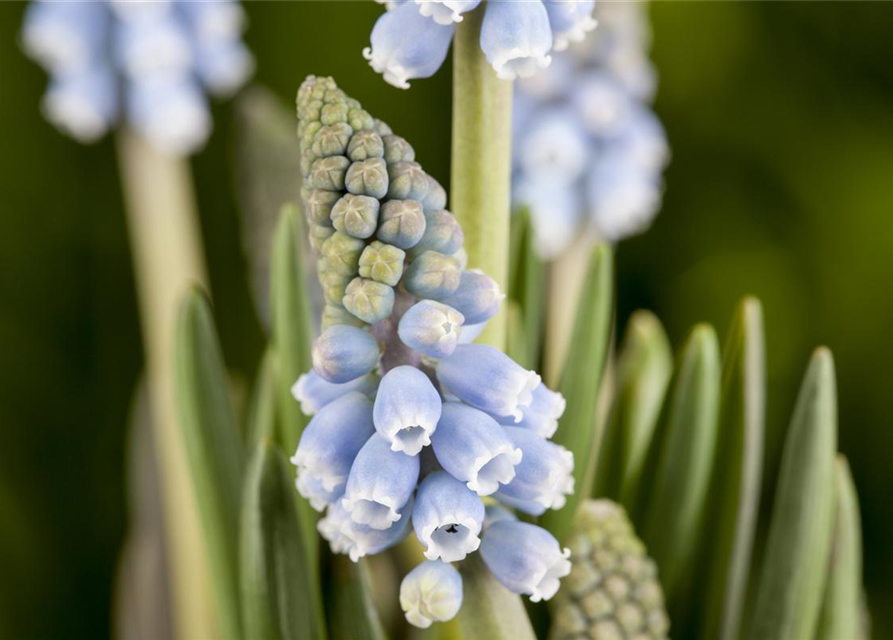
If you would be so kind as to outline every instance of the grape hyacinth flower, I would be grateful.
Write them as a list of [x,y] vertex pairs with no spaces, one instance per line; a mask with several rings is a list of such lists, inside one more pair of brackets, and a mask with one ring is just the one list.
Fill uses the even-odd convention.
[[[593,14],[600,28],[582,43],[554,56],[553,64],[542,73],[516,83],[513,117],[514,139],[513,201],[516,207],[525,207],[530,211],[536,251],[547,260],[560,256],[577,237],[590,235],[614,242],[646,230],[659,209],[662,198],[662,173],[670,157],[664,129],[650,107],[656,87],[655,72],[647,56],[649,37],[643,4],[630,2],[597,3]],[[553,24],[579,17],[591,3],[546,3]]]
[[46,118],[61,130],[82,143],[94,142],[123,119],[163,153],[186,156],[202,146],[210,133],[212,121],[204,91],[223,98],[232,94],[248,79],[254,68],[253,58],[240,39],[246,20],[241,6],[235,1],[196,2],[181,0],[165,2],[122,2],[107,0],[68,2],[37,0],[28,8],[22,30],[22,41],[25,51],[49,72],[51,79],[41,107]]
[[[572,485],[572,454],[549,441],[565,408],[562,396],[546,387],[535,372],[526,370],[493,346],[470,344],[499,309],[503,296],[494,280],[480,271],[466,270],[462,229],[447,209],[446,191],[418,163],[411,145],[342,92],[331,79],[310,77],[302,84],[297,101],[305,215],[325,301],[321,334],[312,345],[313,368],[295,384],[294,394],[311,418],[294,454],[298,490],[318,510],[326,510],[317,527],[334,553],[348,554],[353,561],[396,545],[412,528],[429,559],[406,576],[401,589],[401,604],[410,623],[422,627],[453,617],[461,604],[462,584],[459,572],[451,566],[488,545],[484,496],[535,515],[560,506]],[[546,600],[554,591],[566,560],[547,531],[531,524],[520,532],[528,570],[511,584],[532,583],[523,593]],[[491,543],[492,573],[505,582],[498,534]],[[400,5],[417,11],[414,1]],[[530,577],[546,564],[543,575]]]
[[[484,13],[480,38],[480,47],[499,78],[510,80],[527,77],[548,66],[551,61],[550,51],[562,51],[571,42],[578,42],[597,25],[591,15],[594,0],[488,0],[483,7]],[[441,67],[447,55],[456,25],[464,20],[463,14],[478,8],[481,0],[412,0],[387,3],[387,11],[378,19],[371,33],[370,45],[362,53],[375,71],[382,74],[385,80],[396,87],[406,89],[411,79],[431,77]]]

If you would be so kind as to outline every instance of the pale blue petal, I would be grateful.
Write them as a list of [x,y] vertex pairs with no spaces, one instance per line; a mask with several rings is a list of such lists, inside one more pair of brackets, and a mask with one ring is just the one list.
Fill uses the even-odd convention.
[[494,415],[511,415],[517,422],[522,419],[524,410],[531,405],[533,397],[532,392],[541,382],[540,376],[534,372],[526,370],[496,348],[488,345],[471,344],[458,346],[451,356],[440,361],[436,369],[437,378],[445,389],[466,403]]
[[377,366],[380,355],[378,342],[370,333],[362,329],[346,325],[335,325],[326,330],[312,344],[312,359],[315,372],[321,377],[329,382],[339,384],[348,382],[366,374]]
[[352,391],[357,391],[365,395],[370,396],[374,394],[379,384],[379,377],[374,373],[370,373],[343,384],[333,384],[320,377],[313,369],[302,375],[291,388],[291,392],[294,398],[301,403],[301,410],[306,415],[312,415],[331,402]]
[[56,73],[79,71],[100,60],[106,46],[110,15],[106,4],[98,2],[59,2],[42,1],[30,3],[26,11],[22,32],[22,44],[26,53],[49,71]]
[[454,25],[445,26],[421,15],[415,3],[407,2],[383,14],[376,23],[371,34],[371,46],[364,49],[363,54],[375,71],[383,74],[385,80],[398,88],[408,88],[410,79],[430,77],[441,67],[446,57],[454,30]]
[[167,154],[181,156],[195,152],[205,143],[212,127],[211,117],[205,96],[191,76],[152,75],[148,78],[130,81],[127,86],[127,113],[130,124],[154,146]]
[[558,541],[546,530],[534,525],[518,521],[501,520],[490,524],[485,532],[480,552],[485,563],[497,580],[513,593],[530,596],[532,603],[550,599],[558,590],[561,578],[568,575],[571,569],[570,550],[560,548]]
[[551,438],[554,434],[558,427],[558,422],[565,410],[566,402],[562,395],[549,389],[543,382],[533,390],[531,405],[524,410],[524,414],[520,422],[515,422],[512,416],[493,416],[499,423],[506,426],[514,426],[530,430],[545,438]]
[[297,486],[300,493],[309,500],[315,509],[320,510],[329,502],[343,493],[352,465],[358,453],[374,432],[371,400],[359,392],[350,392],[320,409],[303,431],[296,451],[290,461],[297,467]]
[[389,442],[377,434],[373,434],[358,453],[350,470],[342,505],[355,523],[380,530],[386,529],[401,518],[400,510],[409,501],[418,480],[420,465],[418,456],[408,456],[401,452],[392,451]]
[[378,434],[390,443],[391,451],[400,452],[410,456],[416,455],[431,442],[431,435],[435,430],[441,415],[442,402],[440,395],[428,377],[419,369],[406,365],[393,368],[382,378],[374,404],[374,422]]
[[566,503],[566,496],[573,493],[574,485],[573,471],[574,465],[574,458],[572,453],[563,447],[549,441],[528,429],[512,427],[503,428],[516,447],[520,448],[523,454],[521,462],[515,469],[515,476],[511,482],[501,487],[494,497],[508,505],[534,516],[540,516],[548,509],[561,509]]
[[477,339],[486,327],[489,322],[489,320],[471,325],[466,324],[462,326],[460,335],[458,341],[459,344],[471,344]]
[[464,559],[467,554],[476,551],[480,545],[479,537],[484,517],[484,505],[480,497],[463,483],[444,471],[436,471],[425,478],[419,486],[412,516],[412,522],[417,537],[426,550],[424,556],[430,560],[440,559],[444,562],[455,562]]
[[82,143],[91,143],[102,137],[114,124],[118,114],[118,99],[115,78],[112,70],[103,64],[96,64],[78,70],[54,75],[42,102],[41,109],[46,119],[59,129]]
[[487,59],[500,78],[511,80],[532,75],[539,69],[547,67],[551,60],[549,53],[552,47],[552,36],[547,11],[541,1],[490,0],[486,5],[480,40],[481,47]]
[[448,25],[461,22],[463,18],[462,14],[474,9],[480,4],[481,0],[415,0],[421,14],[432,19],[437,23],[443,25]]
[[358,524],[352,521],[350,515],[339,501],[330,505],[324,518],[319,521],[317,528],[324,539],[328,540],[331,550],[335,553],[348,554],[355,563],[362,557],[376,554],[401,542],[409,532],[410,515],[413,503],[411,499],[400,512],[401,517],[398,521],[386,529],[381,530]]
[[551,260],[559,257],[579,235],[584,206],[581,190],[578,185],[563,185],[543,181],[525,174],[523,178],[515,179],[513,198],[516,204],[526,207],[529,212],[534,234],[534,247],[538,255],[547,260]]
[[553,47],[555,51],[563,51],[572,43],[581,42],[589,32],[596,28],[596,21],[592,16],[595,5],[595,0],[543,0],[548,14],[553,37]]
[[160,19],[147,21],[118,22],[115,31],[115,43],[116,58],[122,72],[128,75],[134,80],[148,80],[155,74],[176,75],[188,75],[193,61],[192,50],[188,29],[174,13]]
[[462,273],[458,289],[452,295],[439,299],[439,301],[459,311],[464,317],[465,324],[478,324],[492,318],[498,311],[504,296],[495,280],[478,270],[467,270]]
[[463,582],[458,570],[451,565],[436,561],[427,561],[417,566],[404,577],[400,587],[399,600],[408,622],[418,628],[427,628],[435,621],[444,622],[452,619],[460,610],[463,598]]
[[455,349],[463,329],[464,317],[461,313],[449,306],[432,300],[423,300],[409,309],[400,320],[398,327],[398,335],[403,343],[425,355],[434,358],[442,358],[451,355]]
[[444,403],[440,422],[432,438],[434,453],[441,466],[455,478],[466,483],[469,489],[482,496],[494,493],[500,485],[510,482],[514,476],[514,468],[521,460],[522,453],[512,443],[500,425],[485,413],[461,403]]

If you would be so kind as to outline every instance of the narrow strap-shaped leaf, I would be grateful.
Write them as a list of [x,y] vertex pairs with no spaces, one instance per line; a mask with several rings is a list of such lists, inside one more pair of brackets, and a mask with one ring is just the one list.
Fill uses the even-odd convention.
[[228,380],[208,300],[198,289],[186,293],[179,312],[176,341],[176,383],[178,407],[184,440],[200,513],[213,583],[220,636],[224,638],[239,638],[240,632],[237,567],[237,537],[243,464],[241,436],[228,391]]
[[306,558],[293,494],[294,490],[287,463],[273,441],[266,437],[257,444],[246,472],[241,518],[240,561],[241,600],[245,637],[254,640],[302,640],[306,638],[325,638],[325,632],[320,603],[315,602],[315,591],[307,581]]
[[703,576],[695,585],[697,591],[689,601],[699,636],[705,640],[734,640],[739,637],[740,621],[747,586],[760,494],[765,424],[765,352],[762,310],[759,300],[748,298],[741,302],[736,312],[724,351],[718,442],[707,512],[702,541],[705,552]]
[[523,603],[517,595],[511,593],[497,581],[486,567],[477,553],[466,558],[459,566],[464,582],[463,604],[457,617],[462,637],[466,640],[535,640],[535,635]]
[[525,208],[513,216],[511,230],[511,244],[509,282],[509,307],[507,352],[510,357],[527,369],[539,370],[539,364],[544,318],[544,305],[546,274],[545,266],[535,251],[533,245],[533,231],[528,212]]
[[718,341],[713,327],[701,324],[693,328],[680,354],[662,421],[662,437],[654,442],[657,452],[653,478],[645,487],[642,517],[642,538],[659,567],[661,580],[671,609],[687,579],[690,563],[698,552],[697,535],[705,506],[714,456],[721,373]]
[[673,359],[671,347],[659,320],[649,311],[638,311],[630,317],[618,359],[615,400],[600,444],[596,466],[596,479],[593,491],[594,497],[609,497],[628,505],[633,504],[649,449],[673,369]]
[[754,640],[811,640],[816,630],[825,583],[832,537],[835,487],[834,468],[837,422],[836,388],[833,359],[829,350],[822,348],[816,351],[804,378],[784,446],[762,569],[758,584],[755,607],[750,619],[751,629],[745,636]]
[[817,640],[838,640],[842,638],[861,640],[866,637],[866,631],[862,623],[862,535],[858,499],[848,463],[843,456],[838,455],[836,462],[836,520],[827,585],[824,596]]
[[247,448],[252,451],[256,444],[265,438],[275,438],[276,421],[277,385],[275,366],[275,353],[272,349],[268,348],[259,366],[247,417]]
[[560,540],[570,531],[578,503],[590,495],[594,474],[594,460],[597,423],[596,417],[599,391],[603,375],[611,329],[613,302],[613,263],[611,249],[607,244],[599,244],[594,247],[590,257],[585,285],[578,304],[570,350],[561,375],[559,388],[567,403],[565,413],[561,420],[553,441],[569,449],[575,456],[574,472],[575,490],[561,510],[547,512],[540,522]]
[[387,637],[372,599],[370,591],[371,585],[365,560],[361,559],[358,563],[351,562],[345,555],[332,556],[332,582],[329,597],[332,607],[329,612],[330,634],[331,640],[386,640]]

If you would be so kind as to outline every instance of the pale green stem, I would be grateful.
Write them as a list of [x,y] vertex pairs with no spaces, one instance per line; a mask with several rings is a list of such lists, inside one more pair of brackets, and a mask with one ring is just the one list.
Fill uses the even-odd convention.
[[180,300],[191,283],[207,284],[193,189],[188,161],[163,155],[131,130],[123,129],[116,138],[139,304],[158,470],[161,486],[174,633],[181,640],[214,637],[210,584],[195,500],[175,407],[173,375],[175,317]]
[[[503,292],[508,290],[512,82],[498,79],[480,49],[480,33],[484,10],[483,6],[464,15],[464,19],[457,27],[453,45],[453,61],[454,69],[451,186],[451,203],[453,212],[463,228],[470,268],[479,268],[496,280]],[[491,320],[478,341],[504,349],[506,336],[506,314],[504,310]]]

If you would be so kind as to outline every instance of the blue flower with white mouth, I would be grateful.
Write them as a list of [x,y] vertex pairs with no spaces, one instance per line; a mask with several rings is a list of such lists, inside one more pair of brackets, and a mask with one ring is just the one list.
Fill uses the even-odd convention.
[[[571,42],[579,41],[596,26],[592,13],[594,0],[488,0],[480,10],[485,11],[481,29],[480,47],[499,78],[509,80],[528,77],[551,64],[550,52],[563,50]],[[409,80],[430,77],[441,67],[447,55],[456,24],[463,21],[465,13],[478,9],[481,0],[410,0],[386,3],[388,11],[379,18],[371,32],[371,46],[364,49],[363,54],[375,71],[382,74],[386,81],[399,88],[409,88]]]

